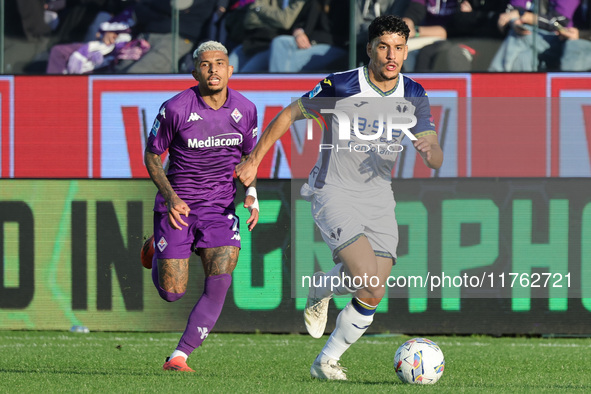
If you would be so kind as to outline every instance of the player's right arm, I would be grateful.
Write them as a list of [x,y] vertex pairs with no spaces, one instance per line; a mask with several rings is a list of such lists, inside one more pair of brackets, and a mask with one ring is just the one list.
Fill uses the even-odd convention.
[[146,149],[144,156],[144,161],[148,172],[152,180],[164,198],[168,209],[169,223],[175,229],[181,229],[179,223],[184,226],[189,225],[182,219],[181,215],[188,216],[190,209],[186,203],[179,197],[173,189],[164,171],[160,155],[151,152]]
[[264,156],[281,136],[286,133],[294,122],[307,117],[305,105],[303,102],[303,98],[311,99],[317,97],[335,97],[335,82],[332,74],[317,84],[314,89],[304,94],[302,99],[293,102],[282,110],[270,123],[265,130],[253,151],[249,155],[247,160],[239,164],[236,168],[236,174],[239,180],[247,187],[252,183],[256,176],[257,170]]
[[266,153],[270,150],[277,140],[283,136],[295,121],[304,118],[297,101],[286,107],[272,120],[263,133],[255,148],[249,155],[248,159],[237,165],[236,170],[236,174],[238,178],[246,187],[250,186],[256,177],[258,167]]
[[182,118],[186,119],[185,114],[181,114],[175,108],[174,98],[162,104],[154,122],[147,141],[144,156],[144,162],[148,172],[152,180],[165,200],[168,211],[168,217],[170,226],[175,229],[181,229],[180,224],[187,227],[187,223],[180,217],[183,215],[187,218],[190,211],[188,206],[176,193],[173,189],[163,168],[161,157],[160,155],[169,149],[179,127],[179,123]]
[[146,149],[144,157],[144,161],[148,172],[152,180],[164,198],[168,209],[169,224],[176,229],[181,229],[179,223],[184,226],[189,226],[182,218],[181,215],[188,217],[190,210],[188,206],[176,193],[173,189],[164,171],[160,155],[151,152]]

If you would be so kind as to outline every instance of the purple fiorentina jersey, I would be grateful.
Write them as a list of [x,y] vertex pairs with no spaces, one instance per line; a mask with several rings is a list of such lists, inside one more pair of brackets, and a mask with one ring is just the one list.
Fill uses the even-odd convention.
[[[228,99],[221,108],[215,110],[205,103],[199,92],[198,87],[195,86],[182,92],[163,103],[153,125],[147,144],[147,149],[151,152],[159,155],[169,150],[169,167],[167,175],[173,189],[187,204],[197,203],[203,206],[215,206],[228,207],[234,200],[236,188],[233,176],[236,165],[240,162],[242,155],[248,155],[253,149],[257,140],[257,114],[255,105],[235,90],[228,89]],[[154,210],[161,211],[164,200],[162,196],[158,193]]]

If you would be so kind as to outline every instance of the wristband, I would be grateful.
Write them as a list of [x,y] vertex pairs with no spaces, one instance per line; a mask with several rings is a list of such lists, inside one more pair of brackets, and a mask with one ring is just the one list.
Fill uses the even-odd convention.
[[257,209],[260,213],[259,203],[258,201],[256,188],[251,186],[252,187],[248,187],[246,191],[246,196],[253,196],[255,200],[253,204],[252,205],[248,207],[249,212],[252,212],[253,209]]

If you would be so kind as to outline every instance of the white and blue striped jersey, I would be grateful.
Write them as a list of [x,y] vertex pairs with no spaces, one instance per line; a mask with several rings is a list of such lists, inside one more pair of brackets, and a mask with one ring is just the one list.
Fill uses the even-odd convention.
[[[383,191],[385,187],[391,190],[391,175],[404,135],[401,129],[390,127],[391,135],[387,133],[389,125],[409,124],[408,130],[417,138],[427,135],[436,134],[427,94],[420,84],[400,73],[397,84],[391,91],[383,92],[370,80],[368,69],[364,67],[329,75],[298,101],[299,107],[306,118],[313,118],[328,127],[324,131],[317,161],[309,176],[308,185],[316,189],[332,186],[352,192],[360,192]],[[349,119],[349,130],[347,138],[343,139],[343,129],[339,135],[339,121],[345,119],[334,114],[335,110],[347,114]],[[402,151],[402,154],[417,154],[413,151]],[[381,138],[371,139],[380,134]]]

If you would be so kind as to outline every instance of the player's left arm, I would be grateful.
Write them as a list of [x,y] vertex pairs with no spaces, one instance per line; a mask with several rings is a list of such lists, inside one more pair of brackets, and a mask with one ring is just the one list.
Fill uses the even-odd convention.
[[415,84],[411,86],[415,89],[414,97],[407,98],[415,107],[415,115],[417,119],[417,123],[412,129],[417,140],[413,141],[414,146],[428,168],[437,169],[441,167],[443,160],[443,153],[438,141],[438,137],[435,129],[435,125],[431,114],[431,110],[427,94],[420,85]]
[[[240,173],[236,170],[236,175],[243,185],[245,189],[245,200],[243,206],[249,210],[250,216],[246,222],[250,232],[254,229],[258,222],[260,210],[256,187],[256,171],[251,182],[245,183],[243,179],[240,178]],[[237,168],[237,169],[249,159],[257,143],[258,131],[257,110],[253,103],[252,105],[252,111],[249,111],[250,119],[248,130],[249,130],[244,136],[244,143],[242,147],[242,153],[241,160]]]
[[[259,206],[259,202],[256,189],[256,185],[257,181],[255,177],[248,187],[244,185],[245,189],[245,195],[246,193],[244,204],[243,206],[248,209],[250,213],[250,217],[246,222],[248,226],[249,231],[252,231],[258,222],[260,209]],[[242,155],[241,163],[248,159],[248,155]]]
[[433,133],[428,135],[418,136],[417,140],[413,142],[415,148],[422,158],[426,166],[432,169],[438,169],[441,167],[443,160],[443,153],[441,148],[438,142],[437,134]]

